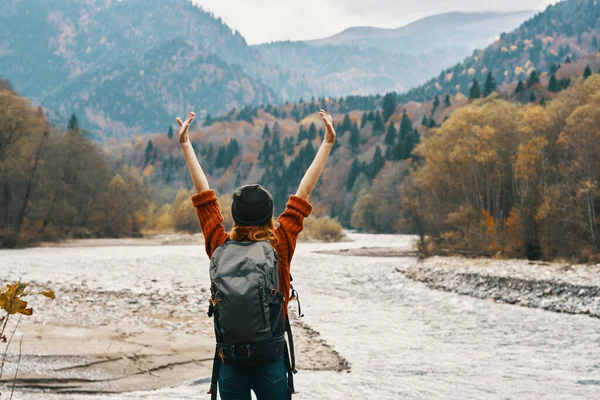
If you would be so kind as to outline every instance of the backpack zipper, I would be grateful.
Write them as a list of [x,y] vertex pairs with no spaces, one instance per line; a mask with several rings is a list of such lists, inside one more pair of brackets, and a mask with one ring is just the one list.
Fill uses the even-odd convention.
[[260,298],[261,302],[261,313],[263,321],[264,326],[266,327],[267,325],[265,310],[266,298],[265,300],[264,289],[261,287],[259,287]]

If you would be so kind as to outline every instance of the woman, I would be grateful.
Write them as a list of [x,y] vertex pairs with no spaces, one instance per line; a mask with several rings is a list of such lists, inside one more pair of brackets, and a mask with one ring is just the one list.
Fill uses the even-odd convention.
[[[285,317],[290,297],[290,265],[295,249],[298,236],[302,230],[304,219],[309,216],[312,210],[309,198],[324,168],[336,138],[332,117],[321,110],[320,115],[326,125],[326,134],[313,162],[305,174],[295,195],[290,196],[285,210],[278,219],[279,226],[275,227],[273,216],[273,202],[271,194],[261,186],[257,185],[246,186],[237,190],[233,197],[232,213],[235,225],[231,233],[227,233],[222,224],[223,220],[215,192],[209,188],[209,183],[199,163],[188,136],[189,125],[195,120],[195,114],[191,112],[186,121],[176,118],[180,127],[179,141],[197,193],[192,199],[205,239],[206,251],[210,259],[215,250],[230,240],[243,242],[268,241],[278,254],[279,290],[283,295],[283,313]],[[289,397],[286,369],[283,357],[273,363],[262,367],[244,368],[234,367],[224,364],[220,365],[218,376],[219,391],[223,400],[251,400],[250,391],[254,391],[259,400],[283,400]],[[211,384],[211,391],[215,389]]]

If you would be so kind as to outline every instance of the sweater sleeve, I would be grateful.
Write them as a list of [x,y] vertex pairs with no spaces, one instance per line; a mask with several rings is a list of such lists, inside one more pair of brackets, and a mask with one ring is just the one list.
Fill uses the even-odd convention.
[[223,226],[223,218],[214,190],[207,190],[192,197],[193,204],[196,209],[201,229],[204,236],[206,252],[209,258],[217,248],[225,243],[230,238]]
[[312,211],[312,207],[310,203],[302,198],[297,196],[290,196],[285,210],[278,219],[279,227],[276,228],[275,233],[279,240],[279,244],[276,247],[279,256],[285,258],[287,266],[290,264],[295,250],[298,237],[304,227],[304,219],[308,217]]

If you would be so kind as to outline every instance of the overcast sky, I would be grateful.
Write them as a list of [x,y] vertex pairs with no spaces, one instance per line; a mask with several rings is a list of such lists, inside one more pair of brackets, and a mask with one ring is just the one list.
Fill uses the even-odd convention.
[[372,26],[390,28],[396,28],[426,16],[451,11],[503,11],[542,10],[549,4],[557,0],[379,0],[193,0],[223,19],[231,28],[240,31],[250,44],[254,44],[282,40],[305,40],[326,37],[353,26]]

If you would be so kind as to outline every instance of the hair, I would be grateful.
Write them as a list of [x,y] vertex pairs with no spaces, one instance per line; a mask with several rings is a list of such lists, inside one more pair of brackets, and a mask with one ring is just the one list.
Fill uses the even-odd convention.
[[241,226],[235,225],[231,232],[231,238],[235,241],[267,241],[276,246],[279,242],[277,237],[275,234],[275,224],[272,218],[267,225],[261,226]]

